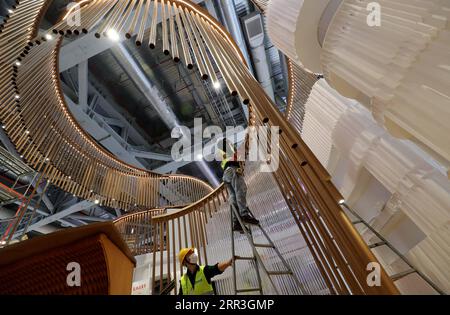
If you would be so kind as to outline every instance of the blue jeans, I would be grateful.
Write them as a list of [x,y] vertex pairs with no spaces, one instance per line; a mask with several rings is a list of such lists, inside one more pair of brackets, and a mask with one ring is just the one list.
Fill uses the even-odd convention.
[[[238,167],[232,166],[226,168],[222,179],[228,191],[229,197],[229,203],[235,206],[239,213],[240,217],[250,214],[247,204],[246,196],[247,192],[247,187],[243,176],[237,173]],[[236,218],[232,214],[233,220],[236,224],[237,221]]]

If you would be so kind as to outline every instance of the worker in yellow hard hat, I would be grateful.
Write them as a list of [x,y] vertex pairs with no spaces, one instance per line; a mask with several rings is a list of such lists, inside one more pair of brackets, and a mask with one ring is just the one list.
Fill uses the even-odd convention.
[[[247,193],[247,187],[243,176],[243,172],[239,162],[236,146],[225,137],[217,142],[216,146],[221,156],[221,166],[223,170],[223,181],[228,192],[230,204],[235,207],[238,212],[240,217],[244,224],[258,225],[259,221],[253,215],[250,211],[247,205],[246,195]],[[233,224],[233,231],[243,233],[243,229],[239,222],[232,212]]]
[[198,256],[196,248],[182,248],[179,253],[179,263],[187,268],[187,272],[181,277],[179,295],[213,295],[214,291],[210,280],[217,275],[222,274],[232,264],[232,260],[214,264],[216,265],[210,265],[198,266]]

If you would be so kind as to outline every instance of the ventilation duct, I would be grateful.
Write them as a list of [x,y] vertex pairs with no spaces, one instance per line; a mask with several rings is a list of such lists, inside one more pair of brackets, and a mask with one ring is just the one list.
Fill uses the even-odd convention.
[[271,78],[269,67],[265,50],[264,41],[265,35],[261,16],[258,12],[254,12],[242,18],[244,28],[246,37],[248,42],[251,49],[251,53],[256,73],[257,78],[263,88],[268,96],[274,101],[274,93]]

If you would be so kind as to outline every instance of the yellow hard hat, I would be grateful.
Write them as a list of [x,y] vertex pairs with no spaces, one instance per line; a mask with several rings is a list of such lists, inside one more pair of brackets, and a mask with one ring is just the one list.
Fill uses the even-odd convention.
[[194,248],[185,248],[181,249],[178,256],[180,263],[181,264],[183,264],[184,258],[185,260],[186,255],[193,253],[195,251]]

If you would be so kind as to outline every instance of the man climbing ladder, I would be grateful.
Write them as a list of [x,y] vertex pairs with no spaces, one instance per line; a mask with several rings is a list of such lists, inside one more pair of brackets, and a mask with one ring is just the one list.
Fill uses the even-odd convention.
[[[222,179],[228,191],[230,204],[234,206],[238,210],[241,220],[245,223],[255,225],[259,224],[259,222],[251,213],[247,205],[246,195],[247,193],[247,187],[243,176],[243,172],[238,159],[237,150],[234,144],[233,144],[226,138],[218,141],[217,145],[222,159],[221,166],[224,172]],[[236,231],[243,232],[242,227],[232,212],[233,222],[233,230]]]
[[[258,292],[263,295],[263,290],[261,276],[259,270],[261,267],[268,278],[275,292],[279,294],[278,289],[271,276],[278,276],[285,275],[290,276],[303,293],[305,291],[302,285],[294,274],[290,267],[266,232],[261,226],[256,218],[251,213],[248,207],[246,198],[247,188],[239,162],[236,148],[228,139],[224,138],[217,142],[217,146],[221,155],[222,160],[221,165],[224,171],[223,180],[229,194],[229,200],[232,220],[231,243],[232,251],[233,283],[234,294],[249,292]],[[242,260],[253,261],[257,277],[258,286],[253,288],[238,288],[237,281],[236,260]],[[276,255],[284,267],[284,270],[268,270],[264,264],[257,250],[260,247],[266,248],[274,250]],[[239,232],[246,235],[247,240],[252,249],[253,256],[237,256],[235,250],[235,241],[234,232]],[[253,238],[252,227],[245,224],[249,224],[260,230],[267,243],[255,243]]]

